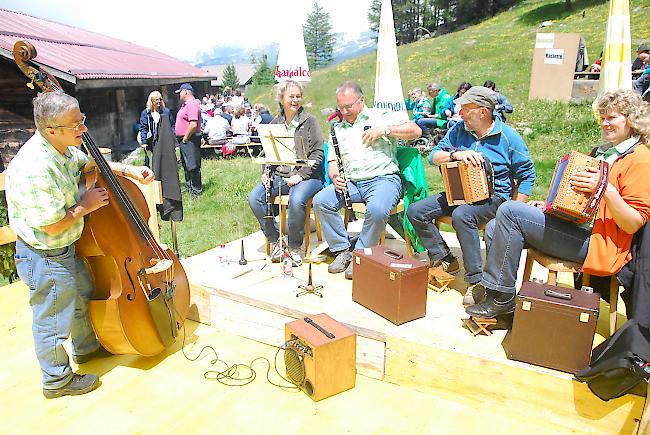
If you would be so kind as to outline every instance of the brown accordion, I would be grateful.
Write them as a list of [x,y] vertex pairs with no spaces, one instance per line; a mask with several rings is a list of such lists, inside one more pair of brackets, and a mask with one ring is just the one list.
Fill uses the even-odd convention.
[[[598,208],[601,199],[605,192],[608,181],[608,163],[578,152],[573,151],[560,159],[557,163],[544,208],[544,213],[578,224],[584,223],[593,220]],[[589,167],[597,169],[600,175],[597,189],[592,193],[587,193],[576,191],[571,187],[569,179],[578,172],[582,172]]]
[[460,161],[455,161],[444,163],[440,167],[444,184],[447,201],[449,205],[458,205],[475,203],[490,198],[494,190],[493,170],[489,161],[485,160],[483,165],[477,166]]

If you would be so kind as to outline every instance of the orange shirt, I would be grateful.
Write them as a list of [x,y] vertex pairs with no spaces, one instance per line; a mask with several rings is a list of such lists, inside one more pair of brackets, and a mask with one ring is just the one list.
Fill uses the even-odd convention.
[[[600,203],[590,238],[589,248],[583,267],[583,272],[598,276],[606,276],[616,274],[631,258],[630,248],[633,235],[625,232],[617,225],[604,199]],[[610,170],[608,180],[616,188],[626,203],[639,212],[645,224],[650,218],[650,150],[643,144],[638,144],[633,152],[622,157],[615,161]]]

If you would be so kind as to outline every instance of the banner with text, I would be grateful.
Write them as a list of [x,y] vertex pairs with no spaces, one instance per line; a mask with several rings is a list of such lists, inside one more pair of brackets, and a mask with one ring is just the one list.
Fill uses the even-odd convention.
[[409,120],[405,105],[400,76],[395,33],[391,0],[383,0],[381,9],[379,30],[377,52],[377,58],[374,107],[389,109],[396,112],[402,112],[405,120]]
[[280,82],[288,80],[292,80],[304,82],[311,80],[311,75],[307,59],[305,47],[302,27],[297,20],[290,20],[287,22],[293,24],[284,34],[284,38],[280,44],[275,75],[275,79]]

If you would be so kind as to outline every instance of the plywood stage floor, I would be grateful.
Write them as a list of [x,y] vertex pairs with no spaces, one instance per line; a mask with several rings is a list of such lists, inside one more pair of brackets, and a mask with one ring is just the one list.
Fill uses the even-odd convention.
[[[297,318],[324,312],[357,332],[357,366],[359,374],[465,403],[472,409],[491,409],[509,419],[526,421],[545,431],[570,431],[594,433],[628,433],[634,431],[643,410],[644,398],[631,395],[609,402],[601,402],[583,385],[572,380],[572,375],[507,359],[504,349],[508,342],[505,331],[496,331],[490,336],[472,336],[460,320],[466,316],[461,302],[465,289],[462,278],[454,280],[449,291],[439,293],[429,289],[426,317],[397,326],[351,300],[352,284],[341,275],[327,273],[328,261],[313,265],[313,283],[323,285],[323,299],[308,294],[297,299],[298,285],[307,283],[308,266],[304,264],[294,270],[293,278],[282,277],[280,265],[269,263],[265,255],[263,235],[259,232],[243,238],[248,265],[238,265],[241,239],[226,245],[228,262],[225,266],[218,263],[214,249],[183,261],[191,284],[195,307],[194,318],[213,325],[217,329],[278,346],[284,342],[284,324]],[[594,345],[599,344],[607,333],[607,305],[603,303]],[[458,242],[453,233],[445,233],[444,237],[454,252],[460,257]],[[394,249],[405,253],[404,242],[398,237],[385,242]],[[546,279],[545,270],[536,264],[532,276]],[[312,234],[312,245],[318,250],[319,243]]]
[[[297,285],[305,282],[308,267],[295,268],[295,278],[281,278],[278,265],[265,265],[263,239],[259,233],[244,238],[249,265],[243,268],[233,263],[239,259],[240,240],[227,245],[230,265],[219,267],[214,250],[183,261],[193,287],[193,316],[205,323],[186,320],[184,348],[180,341],[161,355],[150,358],[122,355],[72,366],[82,373],[99,373],[102,384],[96,391],[82,396],[45,400],[41,394],[40,373],[33,349],[28,290],[21,282],[0,288],[0,344],[5,365],[0,373],[0,433],[40,434],[45,432],[57,434],[92,433],[98,434],[169,433],[281,434],[299,432],[314,434],[419,434],[452,433],[510,434],[529,433],[634,433],[642,413],[645,398],[630,395],[605,403],[594,397],[584,385],[573,382],[570,375],[507,360],[501,346],[505,333],[474,337],[460,325],[462,289],[439,293],[429,292],[426,317],[398,327],[351,301],[351,284],[340,276],[328,275],[325,263],[314,267],[314,283],[324,285],[324,299],[309,295],[296,299]],[[356,388],[315,403],[303,393],[274,387],[266,379],[266,363],[259,359],[254,365],[258,377],[246,386],[229,387],[204,377],[206,371],[225,368],[224,363],[212,364],[213,355],[207,350],[194,363],[183,356],[196,357],[205,346],[211,346],[223,362],[248,364],[260,356],[272,361],[284,336],[284,323],[304,315],[325,312],[358,332]],[[394,240],[387,242],[399,249],[403,241]],[[276,383],[280,378],[272,371],[270,377]],[[598,327],[600,334],[607,329],[604,323]],[[281,356],[277,361],[282,372]]]

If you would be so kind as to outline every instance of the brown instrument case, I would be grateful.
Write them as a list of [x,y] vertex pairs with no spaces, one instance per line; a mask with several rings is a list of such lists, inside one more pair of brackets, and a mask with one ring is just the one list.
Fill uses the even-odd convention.
[[377,246],[353,252],[353,258],[354,263],[353,270],[352,300],[362,305],[397,325],[425,316],[428,278],[428,265],[412,257],[408,257],[381,246]]
[[573,373],[589,365],[590,358],[599,310],[599,294],[568,288],[554,286],[543,283],[524,282],[517,296],[516,305],[510,343],[506,348],[508,358],[555,369],[566,372]]

